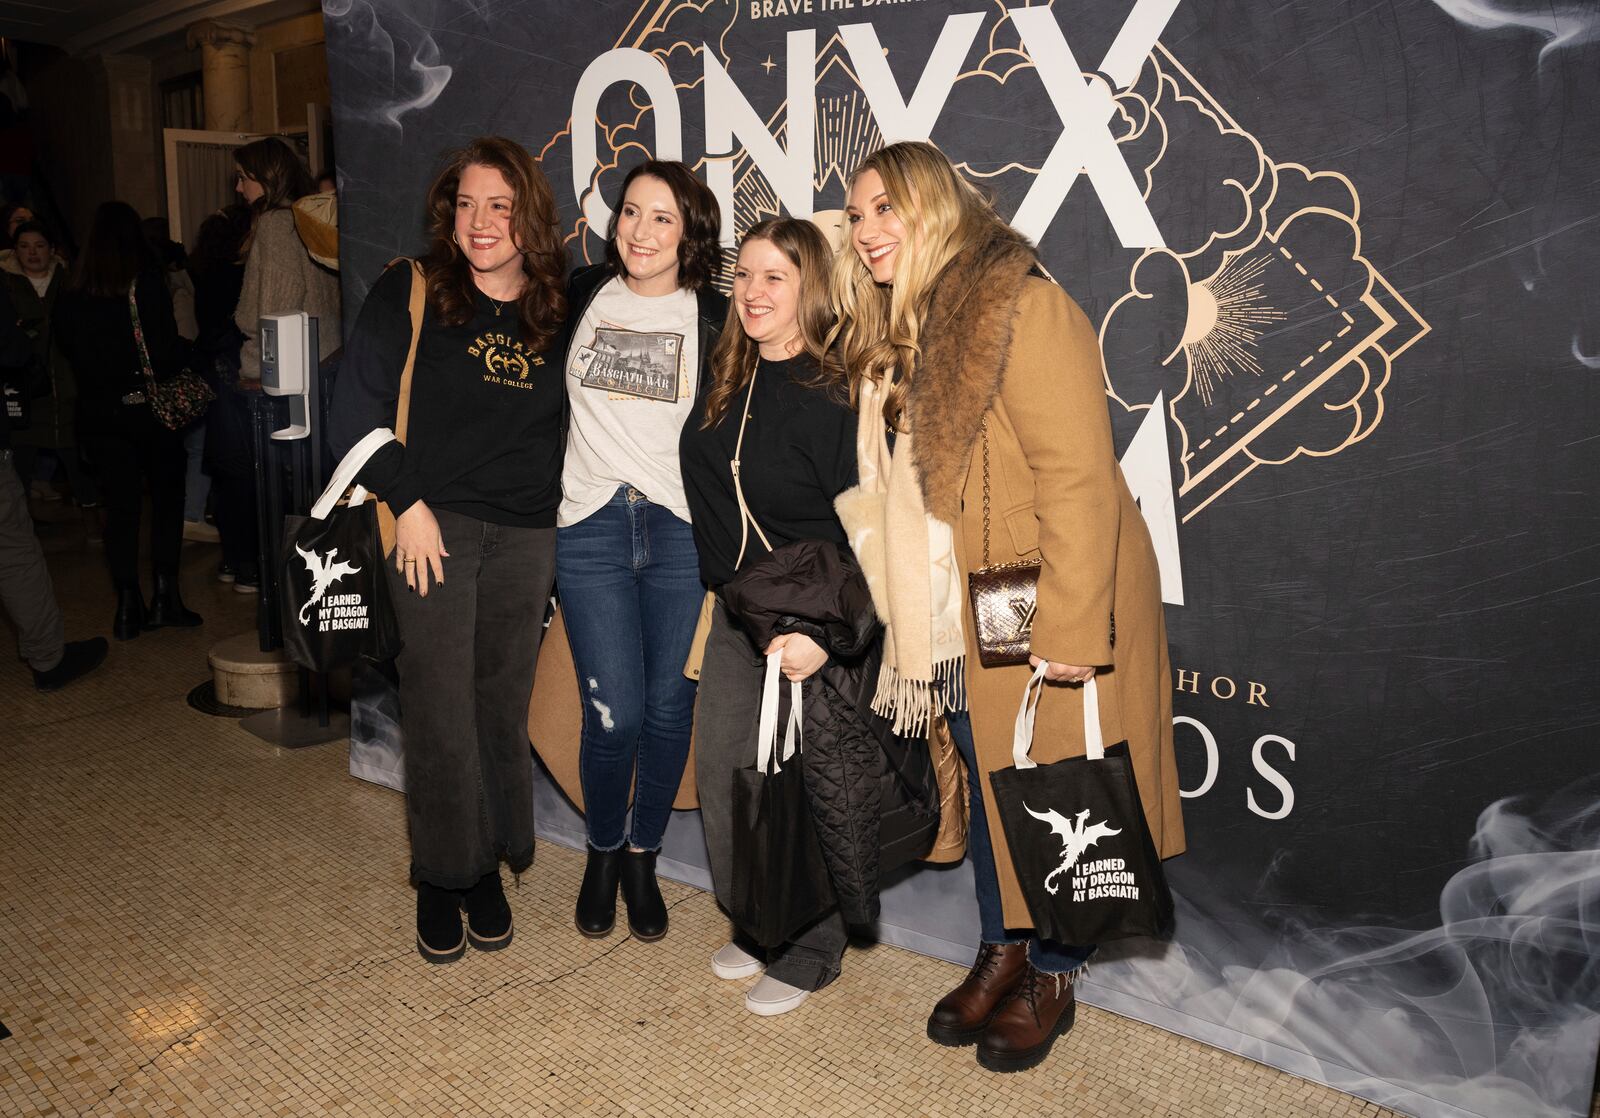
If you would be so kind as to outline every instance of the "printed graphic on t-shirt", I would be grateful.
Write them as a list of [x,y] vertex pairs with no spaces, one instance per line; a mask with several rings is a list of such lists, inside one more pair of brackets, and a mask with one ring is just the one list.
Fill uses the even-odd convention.
[[681,365],[683,338],[682,334],[663,332],[641,332],[612,327],[598,327],[589,346],[581,346],[575,351],[571,371],[585,387],[607,392],[612,399],[641,399],[671,402],[687,396]]
[[521,341],[503,333],[489,332],[478,336],[468,348],[468,355],[483,359],[485,371],[481,376],[484,382],[518,389],[532,389],[536,386],[529,379],[532,367],[544,365],[543,355],[529,353]]

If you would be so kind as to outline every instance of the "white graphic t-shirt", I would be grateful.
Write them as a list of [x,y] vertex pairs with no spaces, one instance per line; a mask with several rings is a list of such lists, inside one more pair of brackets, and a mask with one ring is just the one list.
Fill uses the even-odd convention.
[[679,435],[693,407],[698,371],[698,302],[694,292],[682,289],[665,296],[645,297],[632,292],[620,278],[610,279],[595,296],[571,340],[566,358],[565,381],[572,411],[562,478],[563,497],[557,516],[558,527],[579,523],[604,505],[621,485],[630,485],[687,523],[689,515],[679,464]]

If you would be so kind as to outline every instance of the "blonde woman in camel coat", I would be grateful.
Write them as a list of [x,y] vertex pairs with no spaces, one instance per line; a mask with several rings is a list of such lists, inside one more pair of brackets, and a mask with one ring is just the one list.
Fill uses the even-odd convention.
[[1038,271],[1033,247],[1003,223],[931,143],[899,143],[871,155],[851,178],[847,214],[850,242],[837,261],[833,294],[842,320],[837,333],[860,412],[861,487],[839,497],[838,507],[888,628],[893,664],[881,683],[877,702],[902,731],[921,731],[942,716],[965,762],[972,793],[970,846],[984,936],[969,976],[934,1008],[928,1036],[946,1045],[978,1044],[978,1062],[995,1071],[1019,1070],[1041,1062],[1075,1017],[1074,982],[1095,946],[1059,944],[1035,938],[995,807],[987,774],[1011,765],[1013,722],[1031,667],[980,668],[966,576],[983,563],[984,431],[989,445],[990,561],[1042,560],[1031,644],[1034,664],[1047,660],[1048,686],[1039,706],[1033,756],[1041,764],[1084,753],[1082,681],[1096,677],[1106,741],[1128,740],[1149,827],[1163,858],[1185,849],[1171,722],[1171,680],[1155,552],[1115,458],[1096,334],[1077,304]]

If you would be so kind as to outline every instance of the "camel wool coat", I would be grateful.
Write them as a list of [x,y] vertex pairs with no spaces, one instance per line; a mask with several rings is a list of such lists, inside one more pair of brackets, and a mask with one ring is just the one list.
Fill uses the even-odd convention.
[[[987,418],[991,504],[990,563],[1036,558],[1042,561],[1031,650],[1050,662],[1096,666],[1102,728],[1107,743],[1127,740],[1146,817],[1159,855],[1170,858],[1186,848],[1173,742],[1172,685],[1156,557],[1144,522],[1121,473],[1112,442],[1102,359],[1095,331],[1082,311],[1060,287],[1038,276],[1033,249],[1020,237],[998,230],[992,239],[962,251],[940,277],[923,326],[923,358],[909,389],[906,407],[917,471],[929,513],[955,526],[955,546],[963,587],[969,572],[983,565],[983,421]],[[1031,927],[987,774],[1012,766],[1013,724],[1031,670],[1027,665],[981,668],[970,609],[967,613],[966,679],[970,713],[1007,928]],[[1082,687],[1052,683],[1040,701],[1031,757],[1041,764],[1084,754]]]

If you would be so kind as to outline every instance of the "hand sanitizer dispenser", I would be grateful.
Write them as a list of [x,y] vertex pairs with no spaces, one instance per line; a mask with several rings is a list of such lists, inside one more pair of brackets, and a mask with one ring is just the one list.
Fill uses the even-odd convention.
[[268,395],[289,397],[289,426],[274,432],[271,438],[284,441],[301,439],[310,435],[312,398],[316,382],[315,371],[319,353],[317,320],[303,311],[266,315],[259,319],[260,360],[262,389]]

